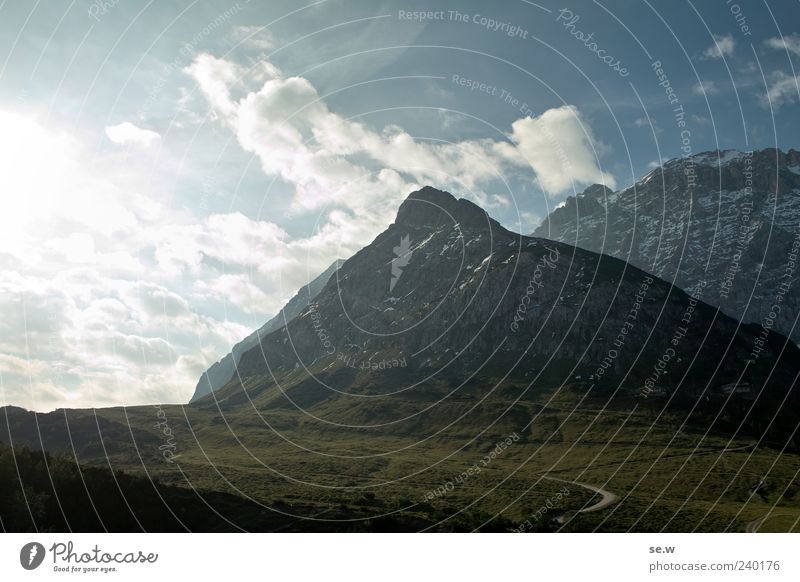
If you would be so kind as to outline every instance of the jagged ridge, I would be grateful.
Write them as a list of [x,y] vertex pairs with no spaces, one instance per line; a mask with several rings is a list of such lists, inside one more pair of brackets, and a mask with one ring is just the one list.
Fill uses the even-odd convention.
[[[774,325],[774,329],[800,343],[800,329],[793,327],[800,307],[796,291],[797,270],[790,263],[797,260],[800,220],[800,152],[766,149],[749,154],[732,150],[708,152],[684,159],[670,160],[630,187],[615,193],[600,186],[591,187],[556,210],[534,231],[533,236],[545,237],[624,259],[684,288],[693,288],[704,280],[703,300],[737,319],[752,323]],[[776,304],[782,305],[776,319],[771,319],[770,314]]]

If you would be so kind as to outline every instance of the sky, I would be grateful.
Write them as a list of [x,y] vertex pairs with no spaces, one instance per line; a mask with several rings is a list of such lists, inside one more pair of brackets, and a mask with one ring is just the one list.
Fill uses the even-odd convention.
[[315,2],[45,0],[0,3],[0,402],[46,412],[58,408],[188,402],[201,372],[274,314],[302,286],[338,258],[347,258],[390,225],[403,198],[427,183],[477,202],[511,231],[530,233],[556,205],[595,182],[622,189],[667,159],[714,149],[797,148],[800,92],[800,4],[793,2],[576,1],[509,2],[328,0]]

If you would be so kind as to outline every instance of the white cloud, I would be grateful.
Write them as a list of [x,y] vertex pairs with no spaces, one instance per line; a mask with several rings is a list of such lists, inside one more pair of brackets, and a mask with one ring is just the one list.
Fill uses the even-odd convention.
[[766,94],[762,95],[761,100],[762,105],[766,108],[770,106],[775,109],[779,109],[782,105],[794,103],[798,101],[800,94],[799,86],[800,82],[794,75],[788,74],[781,71],[775,71],[770,76],[768,89]]
[[144,147],[149,147],[159,141],[161,137],[157,132],[140,128],[129,122],[124,122],[114,126],[106,126],[105,131],[108,138],[113,142],[122,145],[126,145],[131,144]]
[[770,48],[778,50],[785,50],[800,56],[800,34],[793,34],[781,37],[773,37],[766,40],[765,45]]
[[[0,174],[6,194],[0,197],[0,401],[45,411],[60,406],[81,407],[187,401],[203,368],[219,358],[254,327],[214,314],[202,297],[195,301],[193,282],[213,280],[223,268],[234,275],[269,262],[257,258],[286,252],[285,233],[275,225],[236,214],[213,215],[201,220],[182,211],[170,211],[161,202],[174,179],[166,179],[160,172],[175,172],[166,153],[155,171],[150,160],[125,151],[122,165],[119,152],[103,154],[88,151],[77,137],[17,113],[0,111]],[[287,279],[287,285],[300,285],[299,276]],[[271,294],[277,304],[281,289]]]
[[651,117],[639,117],[634,120],[633,124],[638,128],[645,128],[657,134],[663,133],[663,129],[660,127],[655,118]]
[[[330,111],[309,82],[305,78],[292,77],[285,79],[270,79],[257,91],[249,94],[236,105],[236,114],[228,119],[244,149],[257,154],[266,175],[277,175],[295,186],[295,202],[297,208],[312,209],[331,203],[339,204],[357,212],[374,208],[375,196],[387,196],[397,205],[417,181],[452,185],[457,179],[480,198],[479,184],[499,176],[501,161],[488,150],[493,146],[486,142],[461,142],[453,144],[424,144],[414,139],[399,127],[387,126],[379,133],[361,123],[348,120]],[[209,95],[210,102],[225,104],[225,99]]]
[[219,300],[235,306],[244,312],[250,314],[262,314],[266,312],[278,312],[283,304],[277,297],[268,295],[262,288],[254,283],[251,277],[245,274],[226,274],[209,281],[202,281],[198,283],[197,288],[208,293]]
[[[527,119],[517,120],[510,138],[519,146],[518,150],[506,141],[469,140],[452,143],[433,143],[416,140],[401,128],[391,125],[377,131],[360,122],[346,119],[330,110],[306,78],[274,76],[239,100],[234,100],[228,88],[235,65],[208,55],[201,55],[185,71],[194,78],[210,103],[233,130],[243,148],[258,155],[265,174],[278,176],[295,187],[295,208],[309,210],[332,204],[342,206],[351,212],[354,222],[373,216],[378,199],[385,201],[380,205],[390,213],[416,184],[429,183],[468,191],[482,205],[490,207],[498,202],[486,194],[483,188],[506,171],[532,167],[541,185],[552,195],[574,184],[601,181],[613,186],[613,177],[599,170],[593,148],[596,144],[576,108],[567,106],[546,111],[538,118],[536,130]],[[553,163],[552,148],[540,147],[543,139],[552,145],[552,140],[541,135],[550,130],[569,154],[569,164]],[[388,224],[392,215],[386,214],[380,221],[371,220],[371,225]]]
[[236,43],[240,43],[250,48],[257,50],[268,50],[274,47],[276,43],[273,35],[269,29],[264,26],[246,25],[233,26],[232,38]]
[[708,80],[704,80],[696,84],[692,89],[695,94],[700,95],[713,95],[719,93],[719,89],[715,82]]
[[[34,275],[0,271],[0,310],[4,315],[0,328],[0,376],[2,380],[0,404],[16,404],[44,411],[60,406],[86,407],[155,402],[181,402],[187,399],[201,371],[196,367],[209,365],[234,342],[248,334],[251,327],[196,314],[183,297],[158,284],[112,278],[97,270],[89,270],[76,277],[77,271],[61,271],[51,280]],[[185,365],[197,359],[195,366]]]
[[191,273],[198,274],[210,258],[229,268],[258,267],[266,266],[273,269],[281,263],[277,253],[284,247],[283,241],[288,236],[282,229],[273,223],[252,220],[239,213],[222,214],[214,214],[199,222],[190,224],[182,223],[165,225],[154,230],[150,235],[155,248],[155,259],[162,270],[176,274]]
[[714,43],[704,51],[703,55],[708,58],[716,59],[733,56],[736,42],[732,34],[724,35],[718,35],[714,34],[713,37]]
[[577,184],[601,183],[613,189],[617,185],[612,175],[601,170],[598,164],[596,148],[597,144],[576,108],[572,106],[564,106],[548,110],[538,117],[529,117],[515,121],[512,125],[511,139],[516,143],[521,154],[532,166],[543,189],[550,195],[555,195],[563,191],[577,189]]
[[227,115],[235,114],[235,106],[229,94],[229,86],[235,83],[242,73],[241,67],[232,62],[216,58],[204,53],[196,57],[192,64],[185,69],[195,80],[203,93],[209,100],[215,108]]

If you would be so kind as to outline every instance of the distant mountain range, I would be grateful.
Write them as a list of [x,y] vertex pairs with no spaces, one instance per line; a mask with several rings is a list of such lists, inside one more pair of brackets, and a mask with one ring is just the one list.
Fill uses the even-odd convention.
[[271,332],[283,326],[300,313],[319,292],[338,268],[342,261],[337,259],[325,271],[299,290],[277,315],[233,347],[231,352],[210,367],[200,378],[190,402],[195,401],[211,393],[231,380],[236,372],[236,367],[242,354],[248,350],[258,345],[261,339]]
[[591,186],[579,195],[570,197],[534,231],[533,236],[553,239],[585,249],[617,257],[686,289],[705,283],[701,299],[737,319],[770,327],[800,343],[800,326],[796,325],[800,303],[797,281],[800,270],[800,152],[766,149],[752,152],[715,151],[669,161],[629,187],[616,193],[601,185]]

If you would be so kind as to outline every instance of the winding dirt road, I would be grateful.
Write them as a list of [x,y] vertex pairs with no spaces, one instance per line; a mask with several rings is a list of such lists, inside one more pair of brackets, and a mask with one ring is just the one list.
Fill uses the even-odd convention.
[[590,484],[553,477],[547,476],[543,476],[543,478],[584,488],[602,496],[602,499],[596,503],[588,507],[585,507],[577,511],[577,513],[588,513],[601,510],[618,501],[619,497],[615,494],[611,492]]
[[791,517],[791,514],[767,513],[767,514],[753,521],[747,523],[745,529],[745,533],[757,533],[758,529],[762,526],[767,519],[776,517],[787,516]]

